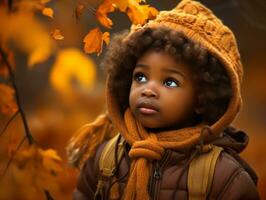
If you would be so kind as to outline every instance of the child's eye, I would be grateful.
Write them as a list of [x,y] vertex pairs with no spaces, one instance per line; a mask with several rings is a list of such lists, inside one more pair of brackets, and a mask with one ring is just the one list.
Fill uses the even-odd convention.
[[147,81],[147,79],[144,74],[140,73],[136,73],[134,76],[134,80],[136,80],[138,82],[142,83]]
[[165,86],[170,87],[178,87],[180,85],[178,81],[171,79],[167,79],[164,83]]

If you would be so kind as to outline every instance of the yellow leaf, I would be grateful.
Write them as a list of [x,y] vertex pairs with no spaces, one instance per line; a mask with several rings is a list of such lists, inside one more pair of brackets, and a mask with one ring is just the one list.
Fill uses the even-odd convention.
[[63,40],[64,38],[64,36],[62,35],[60,30],[58,29],[54,29],[51,33],[52,37],[57,40]]
[[36,64],[45,61],[50,56],[52,48],[52,42],[50,36],[48,32],[40,22],[32,15],[19,12],[20,13],[8,14],[0,9],[0,22],[1,26],[0,31],[0,37],[5,45],[11,41],[21,50],[29,55],[28,64],[31,67]]
[[54,12],[52,8],[48,8],[46,7],[42,10],[42,14],[49,17],[53,19],[54,17]]
[[59,156],[58,155],[56,151],[52,149],[44,150],[40,149],[40,153],[44,158],[48,159],[48,158],[52,160],[58,161],[62,161],[61,157]]
[[67,49],[60,52],[57,57],[56,61],[52,69],[50,76],[50,81],[52,85],[55,89],[63,94],[68,95],[73,94],[73,79],[79,83],[79,87],[83,89],[87,90],[91,89],[95,81],[96,76],[96,72],[95,65],[92,60],[91,60],[83,53],[76,49]]
[[14,98],[14,93],[15,93],[14,89],[7,85],[1,84],[0,85],[0,112],[6,115],[10,116],[16,112],[18,108]]
[[94,28],[96,29],[91,30],[85,37],[83,41],[85,43],[84,47],[84,51],[87,53],[92,53],[96,52],[98,56],[102,51],[102,47],[103,43],[104,40],[107,44],[108,39],[106,38],[108,35],[108,33],[106,32],[103,34],[98,28]]
[[40,47],[35,49],[34,50],[30,55],[28,61],[28,65],[31,67],[37,64],[37,63],[45,61],[49,56],[50,54],[49,49],[48,49],[44,47]]

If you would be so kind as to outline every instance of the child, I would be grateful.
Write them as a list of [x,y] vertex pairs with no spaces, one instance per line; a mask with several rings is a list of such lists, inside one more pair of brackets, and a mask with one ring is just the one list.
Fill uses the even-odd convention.
[[248,138],[245,133],[234,128],[229,124],[234,120],[242,105],[240,90],[243,72],[241,61],[234,35],[211,11],[198,2],[190,0],[182,0],[173,11],[161,11],[155,20],[151,20],[143,26],[132,27],[131,31],[116,36],[113,40],[105,57],[103,64],[108,70],[108,75],[106,87],[107,113],[101,116],[94,122],[81,128],[71,141],[68,147],[70,161],[81,168],[76,190],[73,195],[73,199],[123,199],[130,200],[165,199],[259,199],[258,193],[256,189],[257,177],[255,173],[238,155],[247,145]]

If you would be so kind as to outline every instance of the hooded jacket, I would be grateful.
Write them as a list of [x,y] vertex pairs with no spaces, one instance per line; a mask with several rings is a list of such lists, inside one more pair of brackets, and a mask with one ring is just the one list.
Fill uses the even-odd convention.
[[[224,148],[217,161],[214,175],[213,184],[207,199],[226,200],[259,200],[259,195],[256,188],[257,178],[256,174],[250,166],[242,159],[237,155],[245,149],[248,143],[248,138],[247,134],[232,127],[227,127],[224,131],[222,136],[211,143]],[[155,161],[153,164],[153,170],[149,179],[149,192],[152,200],[169,200],[180,199],[184,200],[188,199],[187,179],[188,173],[188,167],[186,166],[189,156],[193,150],[189,151],[177,151],[167,150],[161,161]],[[94,199],[94,194],[96,190],[97,183],[99,176],[99,158],[106,143],[105,141],[98,149],[94,157],[86,161],[78,179],[77,186],[73,194],[73,200],[90,200]],[[126,152],[121,161],[117,167],[119,168],[117,176],[119,180],[119,184],[120,192],[124,190],[127,180],[131,160],[128,154],[130,146],[127,142],[124,146]]]

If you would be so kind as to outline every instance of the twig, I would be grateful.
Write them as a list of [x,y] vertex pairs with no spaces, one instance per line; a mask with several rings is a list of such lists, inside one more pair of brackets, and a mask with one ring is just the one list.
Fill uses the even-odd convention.
[[54,200],[50,193],[48,192],[50,191],[44,190],[45,195],[47,200]]
[[13,115],[8,121],[0,133],[0,138],[2,136],[8,127],[9,125],[17,115],[19,113],[17,110]]
[[5,175],[7,171],[15,156],[15,155],[20,148],[21,146],[24,142],[26,138],[26,137],[24,136],[17,147],[16,148],[10,159],[9,159],[7,164],[3,172],[2,177],[4,177],[4,175]]
[[34,141],[32,134],[30,132],[29,127],[27,122],[25,113],[23,109],[22,110],[22,105],[19,97],[18,90],[15,80],[15,77],[13,73],[11,65],[7,59],[7,57],[5,53],[1,47],[0,49],[0,53],[4,62],[6,65],[8,69],[9,74],[12,85],[15,91],[15,96],[18,107],[18,110],[21,114],[23,125],[24,125],[25,133],[27,139],[29,144],[31,145],[35,142]]

